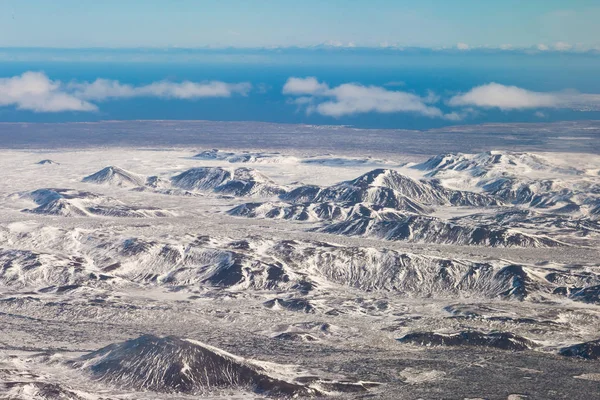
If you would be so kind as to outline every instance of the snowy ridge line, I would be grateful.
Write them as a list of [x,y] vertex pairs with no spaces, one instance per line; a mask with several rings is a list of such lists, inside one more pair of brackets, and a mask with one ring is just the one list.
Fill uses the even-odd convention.
[[[61,243],[60,236],[69,237],[63,242],[70,250],[76,242],[77,258],[69,258],[48,253],[16,250],[0,250],[0,259],[6,267],[0,272],[0,283],[7,288],[30,288],[38,291],[64,292],[86,287],[150,286],[187,288],[204,287],[208,289],[285,291],[302,295],[319,292],[338,286],[347,286],[366,291],[379,290],[395,292],[404,296],[456,297],[461,296],[541,301],[566,298],[577,301],[599,303],[597,297],[600,292],[600,272],[597,266],[580,267],[574,275],[570,267],[561,265],[544,266],[512,264],[508,261],[495,260],[483,263],[451,258],[444,258],[369,248],[338,246],[320,242],[275,241],[257,237],[245,240],[198,236],[174,237],[169,243],[155,239],[125,238],[98,231],[80,231],[78,239],[66,230],[55,230],[53,243]],[[29,243],[38,243],[48,234],[35,230],[29,234],[4,232],[4,236],[12,241],[14,246],[30,247]]]

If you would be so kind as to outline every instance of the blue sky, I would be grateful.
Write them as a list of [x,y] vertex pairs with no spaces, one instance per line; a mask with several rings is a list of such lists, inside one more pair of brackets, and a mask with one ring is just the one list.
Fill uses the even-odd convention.
[[596,0],[514,0],[492,1],[470,0],[424,0],[420,1],[392,0],[167,0],[62,0],[58,1],[36,0],[1,0],[0,5],[0,47],[197,47],[208,46],[221,47],[308,46],[326,43],[337,45],[375,46],[388,45],[429,47],[458,46],[528,47],[541,45],[550,48],[600,48],[600,3]]

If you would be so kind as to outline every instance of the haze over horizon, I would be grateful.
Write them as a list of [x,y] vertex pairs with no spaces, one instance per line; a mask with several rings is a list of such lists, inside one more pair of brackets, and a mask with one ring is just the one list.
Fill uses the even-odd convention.
[[535,46],[544,49],[599,48],[600,29],[597,23],[600,18],[600,6],[594,0],[573,0],[567,3],[559,0],[546,0],[487,2],[464,0],[449,2],[434,0],[415,2],[407,0],[377,0],[353,2],[351,6],[343,0],[320,1],[316,0],[295,1],[291,0],[247,2],[241,0],[201,1],[180,0],[172,2],[167,7],[159,0],[104,1],[100,2],[68,0],[57,2],[4,0],[0,6],[0,47],[230,47],[311,46],[322,44],[345,47],[361,46],[374,47],[404,46],[469,48],[487,46],[502,48]]

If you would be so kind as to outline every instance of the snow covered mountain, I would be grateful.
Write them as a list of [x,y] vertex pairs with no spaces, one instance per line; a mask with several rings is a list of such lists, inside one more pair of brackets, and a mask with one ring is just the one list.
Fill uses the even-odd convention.
[[27,288],[37,288],[42,290],[49,287],[58,288],[65,288],[84,283],[90,284],[90,266],[87,259],[77,256],[70,257],[48,253],[41,253],[29,250],[0,249],[0,258],[3,268],[0,272],[0,280],[4,286]]
[[235,207],[228,211],[228,215],[252,218],[267,218],[315,222],[335,220],[342,220],[347,217],[348,211],[351,207],[340,206],[333,203],[313,203],[293,204],[281,202],[257,202],[253,203],[245,203]]
[[35,164],[42,165],[51,165],[58,164],[58,163],[50,159],[44,159],[39,161]]
[[551,161],[544,157],[536,154],[502,151],[489,151],[484,153],[474,154],[451,153],[437,155],[420,164],[417,164],[414,168],[430,171],[428,176],[452,176],[450,171],[466,173],[473,177],[482,178],[487,178],[508,175],[519,175],[524,176],[533,173],[537,171],[571,175],[581,175],[583,171],[573,167],[567,167],[554,165]]
[[171,178],[173,186],[183,189],[189,190],[208,191],[236,196],[249,196],[270,197],[285,193],[285,188],[275,184],[272,180],[255,169],[247,168],[242,168],[230,169],[218,167],[200,167],[188,170]]
[[213,149],[209,150],[203,151],[193,156],[194,158],[202,160],[216,160],[225,161],[231,163],[247,163],[268,164],[291,163],[296,163],[300,161],[298,158],[291,156],[285,156],[280,153],[262,152],[251,152],[247,151],[241,152],[232,152],[222,151],[218,149]]
[[146,177],[123,169],[115,166],[108,166],[97,172],[83,178],[82,182],[117,186],[122,187],[135,187],[144,186],[146,183]]
[[424,346],[471,346],[488,347],[514,351],[520,351],[529,350],[536,347],[536,343],[508,332],[492,332],[488,334],[475,331],[467,331],[454,334],[441,334],[430,332],[417,332],[405,335],[397,340],[401,343],[414,344]]
[[418,213],[427,213],[431,211],[429,207],[439,205],[469,206],[478,207],[498,205],[498,201],[491,197],[482,194],[457,191],[447,189],[433,182],[415,180],[390,169],[375,169],[355,179],[324,188],[320,188],[313,186],[298,187],[283,196],[282,199],[293,203],[316,202],[331,202],[355,204],[360,203],[368,203],[380,206]]
[[[104,285],[113,287],[137,285],[185,288],[203,287],[217,289],[283,292],[304,296],[314,291],[330,290],[332,286],[341,285],[367,291],[378,290],[391,291],[410,296],[448,297],[463,296],[538,300],[556,298],[568,298],[578,301],[600,304],[600,271],[594,267],[580,268],[574,275],[567,266],[558,265],[554,267],[512,264],[508,261],[478,262],[464,259],[432,257],[391,250],[341,246],[321,242],[275,241],[256,238],[245,240],[200,236],[185,236],[166,242],[155,239],[125,238],[104,232],[80,232],[76,238],[67,230],[54,230],[52,234],[56,241],[49,248],[63,251],[60,247],[79,249],[77,259],[57,256],[49,252],[43,253],[7,250],[0,253],[0,261],[5,260],[5,268],[0,277],[0,283],[7,286],[26,287],[34,290],[70,285],[98,287]],[[49,232],[35,230],[26,235],[21,232],[3,232],[3,236],[24,249],[48,236]]]
[[456,220],[448,221],[435,217],[424,216],[441,207],[485,207],[498,206],[503,203],[488,195],[471,192],[446,189],[439,181],[417,181],[392,170],[376,169],[353,180],[324,188],[309,185],[297,187],[281,195],[281,199],[290,203],[272,202],[242,204],[228,211],[229,215],[253,218],[282,219],[309,222],[324,222],[318,231],[340,235],[374,237],[389,240],[404,240],[420,242],[466,245],[541,247],[561,246],[560,241],[543,236],[527,234],[511,228],[499,226],[493,227]]
[[479,245],[495,247],[548,247],[563,246],[564,244],[548,237],[526,234],[513,229],[501,228],[490,228],[484,225],[469,225],[443,221],[439,218],[424,216],[400,214],[383,210],[379,211],[364,207],[360,207],[352,211],[345,220],[324,226],[317,230],[323,232],[351,236],[375,237],[387,240],[404,240],[416,242],[439,243],[461,245]]
[[414,166],[413,168],[427,171],[426,176],[436,178],[446,186],[466,188],[470,190],[480,190],[503,202],[549,210],[555,213],[562,213],[583,216],[594,215],[594,208],[600,195],[600,182],[596,174],[590,174],[588,170],[554,163],[549,159],[535,154],[492,151],[473,155],[461,154],[446,154],[433,157],[423,163]]
[[145,207],[125,204],[118,200],[95,193],[70,189],[54,188],[46,188],[20,194],[21,198],[30,199],[39,206],[31,209],[24,209],[23,211],[29,213],[68,217],[102,216],[107,217],[148,218],[172,216],[173,212],[153,207]]
[[261,394],[290,397],[319,395],[320,391],[301,384],[287,381],[270,375],[268,371],[259,365],[216,348],[197,341],[170,336],[161,338],[151,335],[144,335],[137,338],[108,346],[83,356],[69,363],[73,367],[88,372],[96,380],[123,388],[169,393],[178,393],[201,394],[221,389],[237,389],[248,388]]

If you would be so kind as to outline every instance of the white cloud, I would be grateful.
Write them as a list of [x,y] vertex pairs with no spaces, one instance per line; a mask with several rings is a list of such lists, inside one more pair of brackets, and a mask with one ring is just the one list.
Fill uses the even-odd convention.
[[124,85],[117,81],[104,79],[98,79],[93,82],[71,82],[67,85],[66,89],[80,98],[84,98],[88,100],[106,100],[112,98],[126,98],[135,96],[135,90],[133,86],[129,85]]
[[329,90],[329,86],[327,84],[318,82],[318,80],[314,77],[299,78],[295,77],[290,77],[286,82],[283,88],[283,94],[294,95],[313,95],[320,94],[324,93]]
[[329,40],[317,46],[318,47],[322,46],[323,47],[345,48],[355,48],[356,44],[352,41],[345,43],[338,40]]
[[235,94],[247,95],[251,88],[250,83],[239,83],[233,84],[216,81],[198,83],[189,81],[179,82],[161,81],[139,86],[124,84],[114,80],[98,79],[92,82],[74,82],[64,83],[60,81],[52,81],[42,72],[27,72],[19,76],[0,79],[0,106],[14,106],[20,109],[41,112],[86,111],[96,111],[97,107],[92,101],[102,101],[119,98],[150,97],[169,99],[180,99],[189,100],[208,97],[229,97]]
[[298,105],[305,105],[308,113],[316,112],[322,115],[334,117],[374,112],[379,113],[390,113],[409,112],[429,117],[446,118],[454,120],[458,119],[458,114],[444,115],[440,109],[427,104],[437,102],[437,97],[432,92],[425,97],[421,97],[415,94],[401,91],[393,91],[377,86],[366,86],[354,83],[347,83],[331,88],[325,83],[319,82],[315,77],[301,78],[292,77],[288,79],[283,89],[284,94],[303,96],[293,102]]
[[451,121],[459,121],[465,118],[465,114],[461,113],[453,112],[444,115],[444,118]]
[[530,91],[514,86],[507,86],[495,83],[491,83],[478,86],[465,93],[457,95],[451,98],[448,103],[452,106],[474,106],[484,108],[498,108],[505,110],[531,108],[557,107],[560,102],[556,95],[552,94]]
[[295,99],[291,99],[288,101],[292,104],[301,105],[306,105],[314,103],[314,99],[312,97],[304,96],[303,97],[293,98]]
[[549,46],[548,46],[544,44],[539,44],[536,46],[539,51],[547,51],[549,50]]
[[554,49],[558,51],[566,51],[570,50],[573,46],[571,44],[564,42],[560,41],[554,44]]
[[365,86],[347,83],[349,84],[343,84],[330,90],[328,95],[334,99],[321,103],[315,107],[320,114],[336,117],[352,114],[374,112],[383,113],[412,112],[431,117],[441,117],[442,113],[438,108],[427,106],[422,98],[414,94],[398,91],[391,91],[375,86]]
[[496,83],[491,83],[478,86],[465,93],[460,94],[453,97],[447,103],[453,107],[472,106],[483,108],[498,108],[502,110],[530,109],[541,108],[562,108],[583,111],[600,111],[600,95],[596,94],[586,94],[573,91],[551,92],[537,92],[528,90],[514,86],[508,86]]
[[455,112],[445,112],[437,105],[444,100],[430,90],[422,96],[404,91],[390,90],[390,87],[366,86],[355,83],[346,83],[333,88],[313,77],[304,78],[290,77],[284,86],[283,93],[295,97],[289,102],[310,113],[318,113],[325,116],[338,117],[363,113],[412,113],[432,118],[442,118],[447,120],[458,121],[477,114],[477,109],[488,109],[495,108],[506,111],[513,110],[552,108],[561,108],[579,111],[600,111],[600,94],[586,94],[573,91],[549,92],[537,92],[514,86],[490,83],[475,87],[464,93],[457,94],[446,101],[447,106],[461,108]]
[[456,47],[458,48],[456,49],[463,50],[469,50],[470,48],[470,46],[468,44],[464,43],[460,42],[462,43],[458,43]]
[[154,97],[172,99],[194,99],[208,97],[229,97],[235,93],[245,95],[249,92],[252,86],[248,83],[231,84],[218,81],[214,81],[199,83],[187,81],[179,83],[167,81],[162,81],[140,86],[134,86],[126,84],[122,84],[118,81],[102,79],[98,79],[94,82],[72,83],[68,85],[69,89],[73,90],[75,95],[80,98],[99,101],[114,98],[149,97]]
[[38,72],[26,72],[19,76],[15,76],[10,78],[0,78],[0,106],[13,106],[19,109],[40,112],[79,111],[93,111],[97,109],[95,105],[60,90],[60,82],[50,80],[45,74]]

